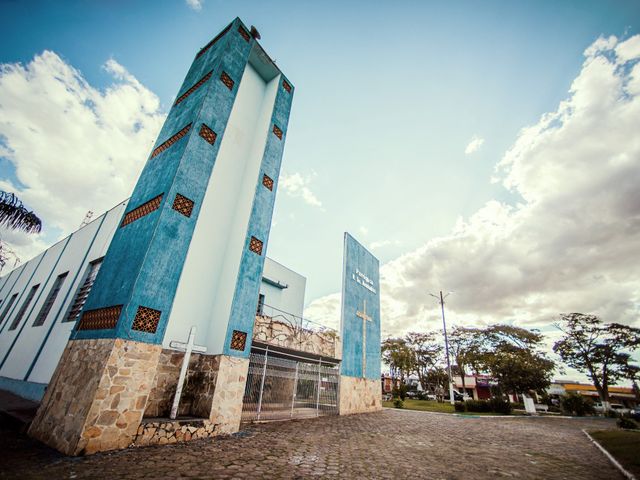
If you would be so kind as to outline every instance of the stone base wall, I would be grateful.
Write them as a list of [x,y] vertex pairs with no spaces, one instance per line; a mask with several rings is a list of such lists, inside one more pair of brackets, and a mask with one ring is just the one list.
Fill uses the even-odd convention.
[[220,434],[216,424],[208,420],[170,421],[158,419],[159,420],[146,420],[139,426],[137,434],[133,442],[133,446],[142,446],[171,444],[215,436]]
[[[223,355],[192,354],[177,416],[189,416],[207,420],[216,427],[214,435],[224,433],[233,433],[239,431],[244,394],[248,372],[249,360]],[[178,380],[181,365],[184,354],[167,349],[161,352],[158,366],[144,416],[148,418],[162,417],[168,419]]]
[[381,385],[379,380],[372,379],[341,376],[340,379],[339,402],[339,411],[340,415],[345,415],[378,411],[382,410]]
[[[203,418],[208,418],[210,414],[220,361],[220,355],[215,356],[192,353],[182,393],[177,416],[191,416]],[[180,370],[185,353],[167,349],[163,349],[160,355],[158,365],[147,404],[144,414],[144,418],[169,417],[179,377]]]
[[213,392],[212,405],[209,418],[212,422],[218,425],[218,433],[223,434],[230,434],[238,431],[240,427],[244,394],[248,373],[249,359],[220,355],[220,360],[215,391]]
[[68,455],[80,455],[128,447],[136,437],[154,377],[161,349],[160,346],[120,339],[89,339],[69,341],[50,383],[37,414],[29,430],[29,435]]

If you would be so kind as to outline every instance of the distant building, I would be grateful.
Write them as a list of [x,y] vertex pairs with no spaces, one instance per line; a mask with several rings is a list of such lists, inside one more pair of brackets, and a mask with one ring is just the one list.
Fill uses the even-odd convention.
[[[578,394],[595,402],[600,402],[599,395],[594,385],[568,381],[553,381],[547,391],[550,396],[560,396],[571,393]],[[628,407],[634,406],[638,403],[634,392],[631,387],[609,386],[610,403],[618,403]]]
[[466,393],[467,395],[475,400],[485,400],[491,398],[491,385],[493,382],[489,376],[485,375],[468,375],[470,376],[465,376],[464,391],[463,390],[462,380],[460,376],[454,376],[454,388],[460,393]]

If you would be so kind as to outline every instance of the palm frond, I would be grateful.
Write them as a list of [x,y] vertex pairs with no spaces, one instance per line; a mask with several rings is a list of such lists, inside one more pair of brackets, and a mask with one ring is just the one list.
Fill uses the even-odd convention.
[[12,230],[21,230],[27,233],[40,233],[42,226],[42,222],[34,212],[27,209],[15,194],[2,191],[0,191],[0,224]]

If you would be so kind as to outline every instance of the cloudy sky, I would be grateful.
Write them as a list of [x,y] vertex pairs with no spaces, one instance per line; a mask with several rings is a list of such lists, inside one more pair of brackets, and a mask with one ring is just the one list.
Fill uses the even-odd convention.
[[44,219],[44,232],[37,237],[0,232],[24,261],[78,227],[88,209],[100,213],[128,197],[195,52],[237,15],[262,33],[261,43],[297,87],[268,255],[308,277],[307,316],[334,325],[338,315],[343,231],[349,231],[381,258],[383,335],[439,327],[438,308],[428,292],[453,291],[446,306],[451,324],[472,325],[507,322],[553,331],[550,325],[559,312],[576,311],[600,314],[605,320],[640,325],[640,3],[634,1],[442,2],[222,2],[218,0],[170,0],[148,2],[0,2],[0,189],[14,191]]

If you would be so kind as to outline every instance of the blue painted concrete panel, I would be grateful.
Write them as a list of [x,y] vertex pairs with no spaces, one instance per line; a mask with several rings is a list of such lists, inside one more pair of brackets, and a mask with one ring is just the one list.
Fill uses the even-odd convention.
[[47,387],[47,384],[18,380],[5,377],[0,377],[0,389],[11,392],[21,397],[37,402],[41,401]]
[[[256,183],[256,191],[253,203],[233,299],[223,352],[228,355],[243,357],[249,356],[259,292],[271,225],[277,187],[293,94],[293,87],[291,92],[287,92],[282,85],[281,77],[269,129],[260,171]],[[244,351],[235,350],[230,348],[231,340],[234,329],[248,334]],[[262,255],[258,255],[249,249],[250,242],[252,235],[263,242],[263,250]],[[262,185],[262,178],[265,173],[274,180],[273,192]],[[281,140],[272,131],[274,123],[284,132]]]
[[[73,338],[103,338],[118,337],[158,344],[162,342],[180,276],[202,203],[246,63],[254,41],[248,42],[236,31],[241,22],[237,18],[227,33],[204,55],[196,59],[185,81],[181,92],[189,88],[207,72],[213,70],[212,77],[187,99],[171,109],[154,149],[191,122],[192,127],[188,134],[157,156],[148,160],[135,188],[129,203],[129,211],[161,193],[165,194],[159,209],[117,230],[84,308],[88,310],[116,305],[124,305],[117,327],[111,330],[74,331]],[[153,334],[130,329],[139,305],[162,311],[158,329]],[[194,209],[189,219],[171,208],[177,192],[194,201]],[[213,146],[206,142],[198,133],[202,123],[206,123],[218,136]],[[223,70],[236,82],[231,91],[220,80]]]
[[[381,372],[381,354],[379,272],[379,260],[350,235],[345,232],[344,243],[344,253],[341,324],[342,354],[341,374],[347,376],[372,379],[379,379]],[[365,300],[366,302],[366,314],[371,320],[363,320],[357,313],[365,314]],[[363,345],[364,335],[366,339],[366,355],[363,355]]]

